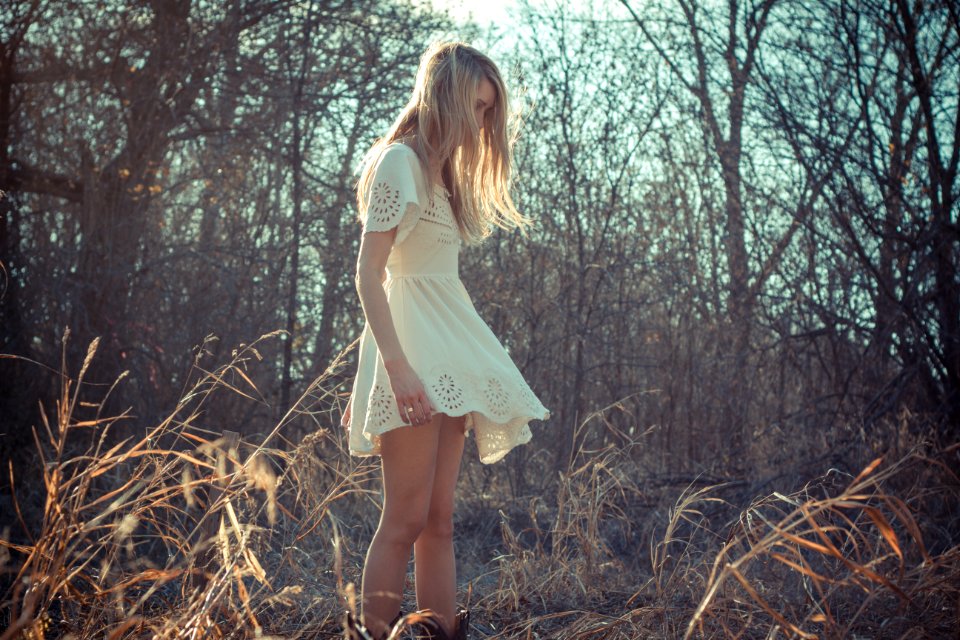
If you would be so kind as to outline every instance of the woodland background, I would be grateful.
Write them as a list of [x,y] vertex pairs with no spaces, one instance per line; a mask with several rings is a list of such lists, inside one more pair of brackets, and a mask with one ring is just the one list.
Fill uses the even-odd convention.
[[[516,152],[515,199],[537,225],[528,235],[500,232],[461,255],[461,275],[476,305],[552,414],[527,446],[486,468],[467,447],[458,524],[462,583],[477,591],[484,635],[664,637],[690,633],[841,637],[856,630],[877,637],[956,628],[958,557],[957,464],[960,429],[960,15],[955,3],[917,0],[564,3],[523,5],[514,24],[485,32],[426,5],[358,0],[1,1],[0,10],[0,435],[4,589],[0,637],[48,633],[252,634],[255,628],[289,636],[331,631],[376,522],[376,468],[346,455],[338,419],[349,390],[362,315],[352,281],[359,236],[353,192],[359,160],[409,96],[420,53],[436,37],[459,37],[491,51],[505,73],[523,124]],[[771,555],[751,575],[724,573],[732,542],[748,557],[789,540],[793,566]],[[802,541],[845,539],[834,554],[779,535],[791,516],[805,527]],[[221,556],[203,559],[206,531]],[[310,569],[289,552],[312,548]],[[904,607],[891,618],[889,596]]]

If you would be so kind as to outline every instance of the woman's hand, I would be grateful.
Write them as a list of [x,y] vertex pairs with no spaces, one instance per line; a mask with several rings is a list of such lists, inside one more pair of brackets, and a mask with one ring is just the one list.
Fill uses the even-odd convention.
[[385,361],[384,365],[387,371],[401,417],[407,424],[418,425],[428,423],[432,416],[433,409],[426,395],[424,386],[419,378],[407,361],[405,359],[396,361]]

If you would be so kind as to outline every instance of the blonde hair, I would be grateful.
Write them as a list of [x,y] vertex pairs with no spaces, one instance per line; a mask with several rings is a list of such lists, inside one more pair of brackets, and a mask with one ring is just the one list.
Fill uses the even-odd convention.
[[[430,162],[440,165],[441,178],[450,193],[450,202],[462,236],[468,242],[476,242],[490,235],[492,224],[505,229],[518,228],[523,232],[532,222],[518,211],[509,193],[513,146],[518,128],[510,116],[507,92],[499,70],[489,58],[474,48],[461,42],[439,42],[430,46],[421,57],[413,94],[384,137],[378,140],[366,154],[357,187],[357,204],[363,221],[377,160],[387,145],[402,141],[412,141],[422,167],[428,193],[433,194],[433,173]],[[475,115],[478,87],[484,77],[490,81],[495,91],[494,105],[485,114],[482,131],[477,125]]]

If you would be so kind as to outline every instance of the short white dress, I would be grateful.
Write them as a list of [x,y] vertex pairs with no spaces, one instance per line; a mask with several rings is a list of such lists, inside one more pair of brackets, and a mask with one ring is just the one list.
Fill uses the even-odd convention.
[[[461,238],[445,189],[438,184],[428,195],[419,159],[411,148],[399,142],[386,146],[376,161],[363,232],[397,230],[394,244],[388,257],[384,285],[392,318],[403,352],[424,385],[427,397],[435,411],[452,416],[466,416],[465,431],[474,433],[481,462],[490,464],[503,458],[513,447],[530,441],[529,420],[547,420],[549,412],[532,391],[498,339],[479,316],[459,276],[458,266]],[[367,324],[361,336],[357,373],[353,384],[351,419],[349,426],[349,450],[356,456],[380,455],[379,436],[395,428],[410,427],[401,418],[373,333]]]

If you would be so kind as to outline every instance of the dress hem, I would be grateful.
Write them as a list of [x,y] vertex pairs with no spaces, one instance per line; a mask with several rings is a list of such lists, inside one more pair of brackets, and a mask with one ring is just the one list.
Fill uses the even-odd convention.
[[[484,464],[491,464],[497,462],[503,458],[516,447],[530,442],[532,438],[529,428],[529,422],[534,420],[543,421],[549,419],[550,413],[547,409],[539,416],[520,415],[508,419],[504,422],[498,422],[501,418],[492,416],[483,410],[468,409],[460,414],[446,411],[436,411],[431,415],[443,414],[453,418],[460,417],[466,417],[464,433],[468,437],[471,431],[477,432],[473,424],[479,415],[489,423],[503,427],[517,423],[516,438],[510,445],[504,448],[499,448],[484,455],[480,455],[480,462]],[[349,452],[352,456],[361,457],[375,457],[380,455],[379,437],[398,428],[416,426],[401,422],[374,433],[362,433],[361,437],[371,444],[371,448],[359,450],[350,447]]]

